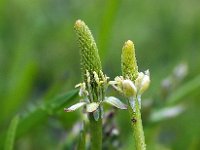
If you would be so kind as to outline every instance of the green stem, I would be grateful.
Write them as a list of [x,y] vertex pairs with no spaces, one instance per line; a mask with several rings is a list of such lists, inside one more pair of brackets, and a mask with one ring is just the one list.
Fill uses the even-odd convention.
[[146,147],[144,134],[142,122],[140,109],[138,99],[135,99],[135,110],[133,110],[129,102],[128,101],[129,106],[128,104],[128,109],[131,121],[131,124],[133,132],[134,138],[136,149],[137,150],[146,150]]
[[102,121],[101,116],[98,120],[98,121],[95,120],[93,116],[93,113],[91,113],[89,114],[89,118],[90,124],[89,122],[90,130],[91,146],[91,150],[102,150]]
[[84,121],[83,122],[83,129],[81,131],[78,143],[77,150],[86,150],[86,125]]

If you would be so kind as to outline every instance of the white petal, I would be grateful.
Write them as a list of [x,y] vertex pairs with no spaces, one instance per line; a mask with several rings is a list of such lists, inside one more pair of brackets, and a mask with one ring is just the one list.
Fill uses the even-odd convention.
[[83,106],[86,105],[86,102],[81,102],[77,103],[73,105],[68,108],[64,108],[65,113],[66,112],[70,112],[74,111]]
[[137,79],[135,80],[135,84],[138,90],[139,89],[141,88],[141,83],[144,77],[144,73],[143,72],[139,72]]
[[150,73],[149,69],[145,71],[145,75],[146,75],[150,76]]
[[128,80],[124,80],[123,83],[123,91],[125,95],[129,97],[134,96],[136,95],[137,91],[137,89],[133,82],[131,80],[127,79]]
[[114,85],[118,83],[115,81],[109,81],[109,82],[110,85]]
[[116,76],[114,80],[119,83],[123,81],[124,80],[122,76],[117,76],[117,78]]
[[109,97],[106,97],[104,101],[102,102],[105,102],[116,107],[120,109],[127,109],[127,106],[118,99],[115,97],[111,97],[113,96]]
[[144,75],[143,79],[141,83],[141,88],[140,86],[139,94],[141,94],[145,91],[146,91],[149,86],[150,82],[150,77],[148,75]]
[[99,103],[93,102],[86,105],[86,111],[89,112],[94,112],[96,109],[97,111],[97,109],[99,105]]

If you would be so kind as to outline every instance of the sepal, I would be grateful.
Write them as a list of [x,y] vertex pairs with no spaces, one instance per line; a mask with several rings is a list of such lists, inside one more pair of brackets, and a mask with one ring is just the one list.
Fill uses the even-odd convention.
[[88,103],[86,106],[86,112],[90,112],[88,113],[96,111],[99,106],[99,103],[93,102],[92,103]]
[[80,102],[78,103],[77,103],[73,105],[68,108],[64,108],[64,111],[67,112],[72,112],[82,107],[88,103],[84,102]]
[[108,97],[105,97],[105,100],[103,102],[107,103],[120,109],[127,109],[127,106],[123,103],[117,98],[112,96]]

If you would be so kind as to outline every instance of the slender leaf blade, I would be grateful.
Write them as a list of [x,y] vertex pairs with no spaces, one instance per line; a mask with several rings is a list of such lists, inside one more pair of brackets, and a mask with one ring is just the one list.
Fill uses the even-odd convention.
[[15,137],[17,128],[18,127],[19,119],[19,115],[16,115],[11,121],[7,134],[6,138],[5,145],[4,149],[7,150],[13,150]]

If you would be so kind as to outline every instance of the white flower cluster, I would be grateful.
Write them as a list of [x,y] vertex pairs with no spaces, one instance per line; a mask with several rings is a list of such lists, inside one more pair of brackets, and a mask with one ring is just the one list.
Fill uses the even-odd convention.
[[121,109],[127,109],[126,105],[124,104],[118,99],[114,97],[105,97],[105,93],[108,86],[109,85],[108,82],[109,77],[105,76],[101,70],[100,73],[100,78],[98,75],[94,70],[93,75],[95,81],[97,85],[97,101],[94,101],[95,97],[93,97],[91,83],[90,75],[89,71],[86,71],[87,82],[80,83],[75,86],[75,88],[80,88],[79,91],[79,95],[82,99],[77,103],[69,107],[64,109],[67,112],[71,112],[76,110],[84,106],[85,106],[85,111],[88,113],[93,113],[95,120],[98,120],[99,118],[99,109],[101,109],[101,117],[103,117],[103,106],[100,104],[106,103],[114,106]]
[[121,76],[116,77],[114,81],[110,81],[109,84],[113,86],[116,90],[123,94],[125,97],[129,98],[129,101],[132,106],[133,107],[134,107],[135,99],[139,99],[138,100],[141,108],[141,96],[145,90],[149,87],[150,81],[150,74],[148,69],[145,73],[141,72],[139,72],[137,79],[134,81],[129,80],[131,79],[125,79]]
[[117,98],[112,96],[108,97],[105,96],[106,88],[107,90],[108,85],[112,85],[115,89],[121,93],[130,100],[129,101],[129,102],[133,110],[135,110],[135,100],[139,100],[138,101],[141,108],[141,96],[143,92],[147,89],[150,83],[149,71],[148,70],[144,73],[140,72],[136,80],[134,81],[129,80],[131,79],[125,79],[121,76],[115,78],[115,80],[108,83],[109,78],[100,71],[100,78],[99,75],[95,72],[93,72],[93,76],[95,81],[97,85],[97,101],[94,101],[95,98],[92,93],[93,91],[91,85],[90,73],[86,70],[87,81],[82,83],[80,83],[75,86],[76,88],[80,88],[79,93],[79,95],[81,98],[80,102],[75,104],[68,108],[63,109],[67,112],[71,112],[76,110],[81,107],[85,106],[85,111],[88,113],[93,113],[95,120],[99,120],[99,108],[101,111],[102,118],[103,116],[103,108],[102,104],[105,103],[109,104],[116,107],[120,109],[127,109],[127,106],[118,99]]

